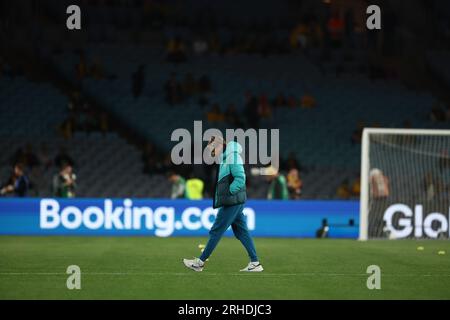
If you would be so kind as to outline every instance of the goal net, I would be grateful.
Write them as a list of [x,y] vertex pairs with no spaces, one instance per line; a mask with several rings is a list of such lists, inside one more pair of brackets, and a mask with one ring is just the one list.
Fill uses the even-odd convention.
[[365,129],[363,133],[361,167],[360,229],[360,240],[379,238],[399,239],[404,238],[449,238],[450,200],[450,130],[392,129]]

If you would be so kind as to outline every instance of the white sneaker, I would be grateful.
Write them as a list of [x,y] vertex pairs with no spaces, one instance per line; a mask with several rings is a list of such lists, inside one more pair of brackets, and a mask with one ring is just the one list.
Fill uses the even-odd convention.
[[239,270],[242,272],[262,272],[264,270],[262,266],[259,262],[250,262],[247,267],[243,268],[245,269]]
[[197,272],[199,272],[203,271],[204,264],[203,260],[202,262],[199,258],[195,258],[193,259],[183,259],[183,262],[186,267]]

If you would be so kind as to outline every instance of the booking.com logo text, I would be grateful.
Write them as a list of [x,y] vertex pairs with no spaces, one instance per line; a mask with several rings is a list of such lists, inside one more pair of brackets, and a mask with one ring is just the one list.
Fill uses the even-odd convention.
[[[203,229],[207,230],[211,229],[213,222],[218,210],[211,207],[204,208],[204,209],[194,206],[187,207],[178,215],[174,207],[170,206],[160,206],[152,208],[148,206],[136,206],[131,199],[125,199],[119,204],[114,205],[112,199],[105,199],[102,206],[89,206],[82,208],[75,206],[62,206],[60,202],[56,199],[42,199],[40,202],[40,229],[52,229],[63,228],[69,230],[77,230],[81,228],[92,230],[96,230],[100,229],[107,230],[153,230],[155,235],[159,237],[166,237],[170,236],[177,230],[186,230],[193,231]],[[247,225],[250,231],[255,229],[255,211],[249,207],[245,207],[244,212],[247,218]]]
[[[227,142],[236,141],[242,148],[240,156],[244,164],[270,166],[277,170],[279,169],[279,129],[249,129],[245,130],[241,129],[225,129],[225,139],[220,129],[210,128],[203,132],[202,121],[194,121],[193,136],[189,130],[184,128],[179,128],[174,130],[171,135],[171,142],[179,142],[172,148],[171,155],[171,160],[175,165],[188,164],[209,164],[220,163],[220,157],[212,155],[210,149],[204,147],[204,142],[208,142],[212,139],[223,140]],[[270,149],[270,155],[268,154]]]

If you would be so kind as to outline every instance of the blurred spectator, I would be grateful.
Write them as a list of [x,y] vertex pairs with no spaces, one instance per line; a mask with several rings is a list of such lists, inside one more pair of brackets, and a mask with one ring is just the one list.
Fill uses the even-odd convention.
[[268,200],[289,200],[289,192],[285,176],[279,173],[278,169],[272,167],[268,167],[265,171],[267,179],[270,183],[268,192],[267,197]]
[[354,46],[355,21],[354,16],[354,12],[352,8],[350,8],[345,11],[344,18],[344,26],[345,36],[350,47],[353,48]]
[[198,91],[200,95],[199,100],[199,105],[203,108],[209,104],[209,102],[212,92],[212,86],[210,78],[206,75],[202,75],[198,81]]
[[75,90],[71,92],[68,101],[68,108],[69,112],[73,112],[79,110],[81,107],[82,102],[81,99],[81,95],[79,91]]
[[290,44],[292,48],[306,48],[308,43],[308,28],[306,24],[302,22],[302,23],[298,24],[292,32],[291,31],[290,38]]
[[60,132],[64,139],[68,140],[71,139],[75,130],[75,118],[73,114],[74,113],[70,113],[60,126],[59,128],[59,132]]
[[202,55],[206,53],[208,50],[208,45],[207,41],[199,37],[195,39],[193,43],[193,50],[194,54],[198,55]]
[[351,188],[351,190],[352,196],[357,197],[361,196],[360,195],[361,188],[360,185],[360,176],[358,176],[353,182]]
[[209,38],[208,45],[210,52],[216,53],[220,53],[221,49],[221,44],[218,36],[217,33],[213,32],[210,36]]
[[370,170],[369,174],[370,178],[370,193],[372,197],[376,199],[380,199],[388,197],[390,193],[389,180],[387,176],[385,176],[381,170],[377,168],[373,168],[375,169]]
[[58,168],[59,169],[61,168],[63,164],[68,164],[73,167],[74,166],[74,162],[72,158],[68,153],[65,147],[61,145],[57,154],[54,159],[54,163]]
[[301,191],[303,183],[300,177],[299,171],[296,169],[292,169],[288,171],[287,180],[287,184],[290,196],[290,199],[299,199],[301,195]]
[[165,84],[164,88],[166,96],[166,100],[168,104],[173,105],[175,105],[181,102],[182,96],[182,88],[180,84],[178,82],[176,78],[176,74],[172,73],[170,77]]
[[258,110],[258,114],[260,119],[270,119],[272,116],[272,110],[267,97],[264,93],[260,97],[259,101]]
[[361,122],[359,122],[356,129],[353,132],[351,138],[351,142],[353,145],[357,144],[361,144],[362,140],[362,136],[364,128],[364,124]]
[[100,58],[96,58],[93,63],[90,69],[90,74],[92,77],[93,78],[97,80],[100,80],[104,78],[104,71],[99,59]]
[[[407,120],[406,119],[403,123],[403,126],[401,127],[408,129],[412,128],[412,124],[411,121]],[[375,127],[374,125],[373,127]]]
[[230,104],[225,112],[225,121],[232,126],[236,128],[238,128],[242,127],[242,122],[241,124],[240,118],[237,112],[236,108],[234,104]]
[[318,47],[322,48],[323,47],[324,35],[322,27],[318,21],[317,20],[313,20],[310,25],[310,40],[311,46],[316,47]]
[[255,129],[259,129],[259,121],[258,104],[258,100],[255,96],[251,96],[248,101],[245,107],[244,113],[247,121],[247,127]]
[[345,25],[344,21],[341,17],[341,15],[338,11],[334,11],[332,15],[327,24],[330,37],[333,46],[336,47],[340,46],[342,42],[342,39]]
[[184,96],[189,97],[193,96],[196,93],[197,89],[197,85],[192,73],[187,73],[183,82],[183,83],[182,87]]
[[175,38],[170,39],[167,45],[167,60],[168,62],[177,63],[181,63],[186,61],[186,51],[185,46],[182,40],[178,37],[173,37]]
[[172,184],[171,195],[171,199],[176,199],[185,198],[186,181],[183,177],[176,173],[172,171],[168,173],[168,179],[171,184]]
[[199,91],[202,93],[209,93],[212,91],[212,87],[210,78],[206,75],[202,75],[199,80],[198,83]]
[[21,163],[14,164],[13,172],[10,177],[7,181],[0,189],[0,195],[5,196],[3,195],[10,194],[14,194],[15,197],[26,197],[30,186],[30,182],[25,172],[25,165]]
[[336,194],[337,197],[341,199],[349,199],[351,196],[351,190],[348,179],[345,179],[339,186],[337,189]]
[[225,120],[225,116],[224,115],[221,111],[219,106],[217,103],[213,105],[211,109],[207,114],[207,119],[209,123],[218,122],[222,122]]
[[426,193],[428,201],[432,201],[435,197],[437,195],[442,191],[443,187],[443,185],[439,178],[435,176],[432,172],[429,172],[429,173],[425,175],[424,182],[425,193]]
[[54,176],[53,183],[53,189],[55,197],[64,198],[71,198],[75,197],[76,180],[76,176],[73,172],[73,167],[69,163],[65,162],[61,166],[59,173]]
[[290,95],[287,100],[287,106],[291,108],[293,108],[297,107],[297,99],[292,95]]
[[145,69],[144,65],[140,65],[137,70],[133,73],[132,78],[132,92],[134,97],[137,98],[141,96],[145,83]]
[[448,169],[450,169],[450,156],[448,152],[448,150],[442,150],[439,157],[439,167],[442,172],[443,172]]
[[436,102],[432,107],[430,115],[430,119],[435,122],[444,122],[447,120],[447,116],[446,112],[443,107],[439,102]]
[[310,93],[306,92],[301,99],[301,100],[300,104],[302,108],[315,108],[316,106],[316,100]]
[[200,179],[192,176],[192,177],[187,180],[186,183],[186,198],[190,200],[199,200],[203,199],[204,182]]
[[279,93],[273,101],[272,104],[275,107],[282,107],[287,105],[287,103],[286,99],[282,93]]
[[101,132],[106,133],[109,131],[109,119],[108,115],[105,111],[101,111],[99,117],[99,128]]
[[79,80],[83,80],[85,77],[87,73],[87,66],[85,58],[84,53],[81,52],[79,55],[79,61],[76,66],[76,78]]

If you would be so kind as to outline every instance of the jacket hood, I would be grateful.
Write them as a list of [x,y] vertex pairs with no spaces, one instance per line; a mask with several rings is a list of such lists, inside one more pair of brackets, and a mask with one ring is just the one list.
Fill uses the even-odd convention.
[[231,141],[227,143],[224,155],[227,156],[233,153],[238,153],[239,155],[242,151],[242,147],[238,142],[234,141]]

